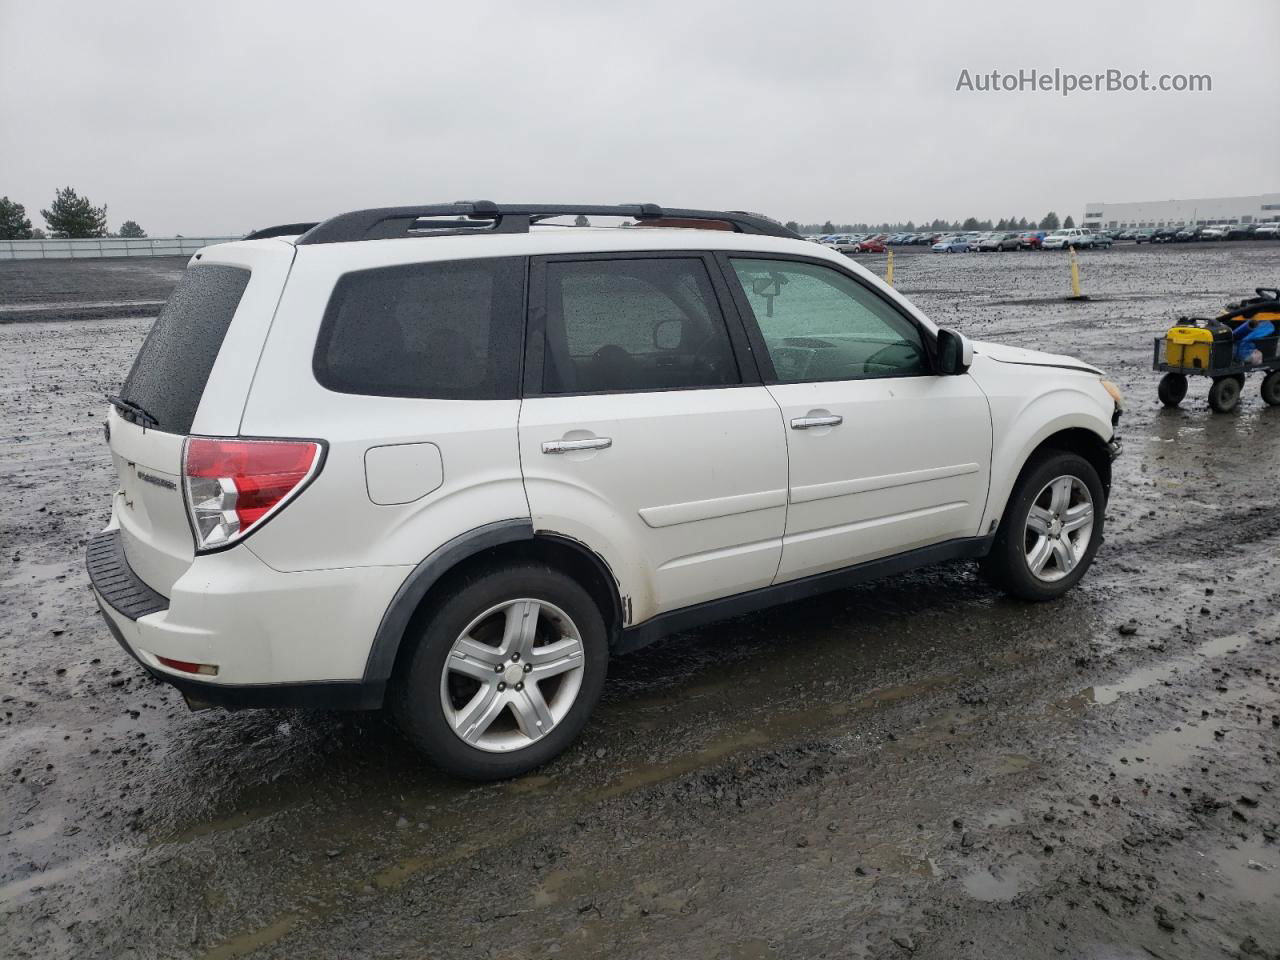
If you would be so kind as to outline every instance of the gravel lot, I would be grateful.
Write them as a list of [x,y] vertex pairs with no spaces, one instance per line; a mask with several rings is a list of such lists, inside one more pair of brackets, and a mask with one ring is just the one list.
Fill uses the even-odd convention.
[[1240,243],[1084,252],[1079,259],[1088,302],[1070,303],[1066,256],[1050,253],[944,255],[898,252],[897,285],[936,320],[977,337],[1077,355],[1108,370],[1129,398],[1105,545],[1083,585],[1058,603],[1029,607],[994,594],[964,565],[940,568],[690,632],[615,662],[598,715],[579,744],[536,776],[480,788],[447,780],[422,763],[379,715],[188,712],[177,693],[144,677],[103,628],[86,586],[82,547],[105,522],[112,480],[101,428],[105,393],[116,389],[183,260],[0,263],[4,498],[0,513],[0,958],[700,957],[1155,958],[1280,957],[1280,608],[1280,410],[1263,407],[1254,377],[1236,414],[1211,415],[1199,383],[1179,411],[1156,403],[1150,339],[1183,313],[1206,313],[1280,277],[1280,245]]

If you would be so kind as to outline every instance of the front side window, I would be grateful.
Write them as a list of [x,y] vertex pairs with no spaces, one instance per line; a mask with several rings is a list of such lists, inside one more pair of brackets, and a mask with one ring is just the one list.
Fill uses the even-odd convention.
[[727,386],[741,382],[723,318],[703,260],[695,258],[621,258],[614,260],[551,262],[546,265],[546,327],[543,366],[543,392],[549,394],[687,389]]
[[339,279],[326,310],[313,359],[317,380],[328,389],[351,394],[446,399],[509,399],[518,396],[518,368],[523,326],[523,259],[505,258],[409,264],[349,273]]
[[759,328],[779,382],[786,383],[928,375],[930,369],[919,329],[876,295],[839,270],[816,264],[775,260],[731,258],[732,266]]

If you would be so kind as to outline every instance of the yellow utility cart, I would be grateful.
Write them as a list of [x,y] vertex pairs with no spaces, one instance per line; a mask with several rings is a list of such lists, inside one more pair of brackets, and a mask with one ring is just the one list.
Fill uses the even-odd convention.
[[[1218,317],[1207,319],[1183,318],[1162,337],[1154,338],[1153,369],[1163,374],[1158,387],[1159,400],[1166,406],[1177,406],[1187,395],[1189,376],[1205,376],[1213,379],[1207,400],[1214,412],[1227,413],[1237,406],[1246,377],[1253,373],[1265,373],[1261,389],[1262,398],[1270,405],[1280,405],[1280,292],[1274,288],[1255,288],[1256,296],[1228,306]],[[1259,324],[1270,323],[1274,333],[1252,340],[1251,345],[1257,353],[1252,362],[1237,357],[1237,337],[1233,334],[1241,325],[1256,319]]]

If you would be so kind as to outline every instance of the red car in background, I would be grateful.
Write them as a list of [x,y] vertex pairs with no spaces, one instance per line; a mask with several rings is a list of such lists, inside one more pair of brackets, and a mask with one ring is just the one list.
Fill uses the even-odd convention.
[[1025,231],[1020,234],[1018,243],[1019,249],[1041,249],[1043,238],[1047,235],[1047,231],[1035,230],[1033,231]]
[[867,238],[857,243],[854,248],[854,252],[861,253],[885,253],[887,249],[886,245],[887,235],[878,235],[878,236]]

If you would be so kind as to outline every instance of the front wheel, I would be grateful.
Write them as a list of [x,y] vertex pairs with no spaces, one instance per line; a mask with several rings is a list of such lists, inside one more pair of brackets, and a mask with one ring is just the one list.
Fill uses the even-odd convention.
[[1158,386],[1158,396],[1162,404],[1167,407],[1177,407],[1185,397],[1188,389],[1188,379],[1185,375],[1176,373],[1166,373],[1161,379]]
[[1212,410],[1219,413],[1228,413],[1235,409],[1239,402],[1241,390],[1241,380],[1234,376],[1227,376],[1215,378],[1208,395],[1208,403]]
[[1052,600],[1064,594],[1082,578],[1092,562],[1103,536],[1105,496],[1097,471],[1087,460],[1075,454],[1049,450],[1037,456],[1025,469],[1011,495],[989,554],[982,561],[980,569],[991,584],[1014,596],[1031,601]]
[[495,780],[517,776],[542,765],[566,749],[579,735],[602,692],[608,657],[607,632],[598,607],[587,592],[571,578],[548,566],[529,563],[499,568],[454,584],[417,636],[395,679],[392,707],[397,722],[413,744],[445,771],[472,780]]
[[1269,405],[1275,406],[1280,405],[1280,369],[1271,371],[1263,380],[1261,387],[1261,394],[1264,401]]

